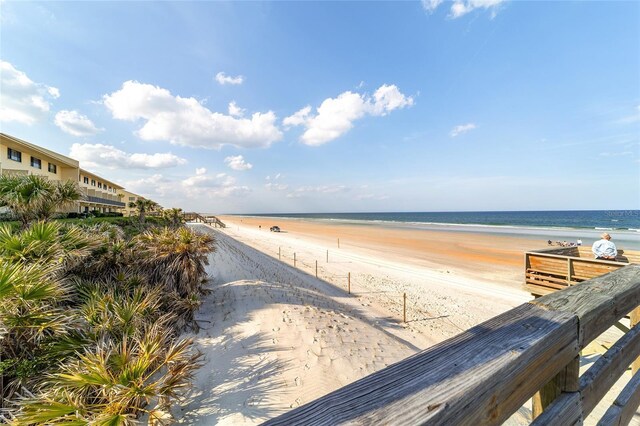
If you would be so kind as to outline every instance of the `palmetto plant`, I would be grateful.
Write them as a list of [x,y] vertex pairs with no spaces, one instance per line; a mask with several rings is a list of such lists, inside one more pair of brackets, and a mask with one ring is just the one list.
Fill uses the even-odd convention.
[[191,349],[191,341],[176,338],[182,326],[193,324],[193,314],[199,306],[208,253],[213,252],[213,239],[184,228],[149,231],[133,239],[127,239],[121,229],[108,225],[90,227],[66,226],[56,222],[36,222],[22,231],[13,231],[9,226],[0,226],[0,378],[0,401],[8,401],[16,424],[134,424],[144,415],[152,424],[164,424],[170,421],[169,407],[181,396],[199,365],[199,355]]
[[166,209],[162,211],[163,218],[168,222],[171,227],[177,228],[181,226],[184,222],[182,209],[178,208],[172,208],[170,209]]
[[6,225],[0,226],[0,257],[10,261],[19,262],[29,262],[58,263],[64,266],[64,270],[70,268],[89,255],[99,242],[83,229],[77,226],[65,226],[55,222],[38,222],[19,232],[14,232],[10,226]]
[[137,336],[127,336],[120,341],[105,340],[95,347],[86,351],[77,358],[64,364],[61,372],[51,375],[47,381],[46,390],[37,397],[23,402],[21,413],[17,417],[17,424],[83,424],[122,425],[137,424],[136,419],[147,414],[150,424],[167,424],[171,418],[169,410],[171,405],[188,387],[194,372],[200,365],[199,361],[200,355],[191,349],[192,342],[188,338],[174,341],[162,326],[153,325]]
[[191,325],[195,330],[198,326],[193,317],[200,306],[200,298],[205,292],[203,285],[206,275],[205,267],[208,263],[208,254],[214,251],[214,239],[209,235],[197,233],[187,228],[182,227],[176,230],[168,228],[150,230],[138,236],[136,244],[140,258],[139,265],[148,275],[152,284],[163,285],[167,292],[171,309],[179,316],[182,325]]
[[47,220],[57,211],[63,210],[74,202],[83,198],[84,194],[76,182],[70,181],[62,182],[49,180],[43,176],[35,175],[25,175],[21,176],[9,175],[1,175],[0,180],[0,204],[7,206],[21,223],[24,228],[33,220]]
[[195,232],[185,227],[175,230],[167,228],[150,230],[140,235],[137,240],[138,252],[142,255],[141,263],[149,272],[153,282],[159,283],[163,282],[182,297],[194,294],[202,294],[202,281],[206,275],[205,267],[208,263],[208,254],[215,250],[213,237]]
[[47,350],[47,345],[58,337],[63,336],[76,326],[74,313],[65,309],[62,305],[69,297],[71,287],[59,277],[60,264],[39,262],[32,263],[12,262],[0,260],[0,339],[0,380],[4,395],[9,397],[18,389],[32,382],[34,378],[57,362]]
[[82,317],[88,324],[95,336],[108,337],[118,340],[124,336],[133,336],[138,331],[152,324],[164,324],[166,328],[170,328],[167,324],[176,318],[174,314],[162,315],[160,310],[163,300],[162,290],[158,288],[153,289],[141,283],[141,279],[135,277],[131,279],[114,280],[105,282],[81,282],[77,284],[79,294],[82,304],[79,309]]

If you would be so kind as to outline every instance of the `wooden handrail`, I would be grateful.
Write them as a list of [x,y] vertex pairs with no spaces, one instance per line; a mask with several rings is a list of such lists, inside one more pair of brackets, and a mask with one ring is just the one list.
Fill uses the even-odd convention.
[[[268,421],[266,425],[382,424],[499,424],[507,419],[538,391],[548,389],[555,383],[558,389],[558,396],[552,403],[546,402],[536,424],[542,424],[543,419],[552,419],[554,424],[572,424],[585,417],[602,397],[603,389],[611,386],[610,374],[619,377],[629,364],[640,355],[640,333],[636,328],[589,370],[590,374],[578,378],[577,360],[582,349],[615,322],[640,305],[640,265],[630,265],[613,272],[526,303],[472,328],[461,334],[282,415]],[[618,406],[610,416],[621,418],[637,408],[638,385],[617,399],[633,406]]]
[[606,260],[590,258],[575,257],[564,255],[560,255],[554,254],[535,251],[525,252],[525,255],[531,255],[541,257],[554,258],[566,260],[568,257],[574,260],[584,262],[600,264],[610,264],[618,266],[621,262]]
[[214,226],[221,226],[219,227],[224,228],[227,226],[215,216],[204,216],[196,212],[183,212],[183,216],[186,220],[190,220],[194,219],[203,223],[210,224],[214,224]]

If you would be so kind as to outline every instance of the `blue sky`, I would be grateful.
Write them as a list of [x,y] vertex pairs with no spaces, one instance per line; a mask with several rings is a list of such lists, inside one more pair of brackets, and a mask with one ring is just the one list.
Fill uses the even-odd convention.
[[604,209],[639,209],[640,201],[640,2],[551,2],[484,0],[403,2],[43,2],[16,2],[0,1],[1,131],[77,158],[82,165],[168,207],[219,213]]

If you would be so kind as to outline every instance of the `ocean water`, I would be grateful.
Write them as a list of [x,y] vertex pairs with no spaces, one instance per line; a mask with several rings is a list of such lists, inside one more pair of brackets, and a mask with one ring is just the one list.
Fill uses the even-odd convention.
[[602,210],[600,211],[511,211],[489,212],[396,212],[374,213],[316,213],[294,214],[256,214],[250,216],[314,220],[365,226],[379,226],[418,229],[441,230],[460,232],[477,232],[493,234],[505,234],[534,239],[549,239],[553,241],[576,241],[581,238],[585,245],[597,240],[602,232],[609,232],[616,243],[627,249],[640,250],[640,210]]
[[611,230],[627,230],[640,232],[640,210],[609,210],[607,211],[530,211],[498,212],[424,212],[350,213],[320,213],[298,214],[275,214],[253,215],[258,216],[317,219],[348,221],[365,221],[401,223],[460,225],[470,225],[553,228]]

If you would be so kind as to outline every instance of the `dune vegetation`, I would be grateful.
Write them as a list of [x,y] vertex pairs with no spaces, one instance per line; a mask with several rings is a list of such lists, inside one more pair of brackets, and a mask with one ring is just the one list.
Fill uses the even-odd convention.
[[9,184],[0,183],[0,201],[20,218],[21,228],[0,224],[0,391],[2,398],[1,420],[16,424],[91,424],[118,425],[137,424],[142,418],[152,424],[169,424],[172,420],[171,409],[183,398],[200,363],[200,354],[193,349],[191,340],[180,337],[182,330],[198,328],[194,315],[206,290],[205,286],[207,255],[215,249],[213,239],[184,227],[177,211],[170,212],[166,218],[154,222],[124,223],[125,227],[108,223],[91,224],[59,222],[30,210],[52,211],[57,191],[34,191],[33,181],[24,183],[32,187],[21,189],[15,177]]

